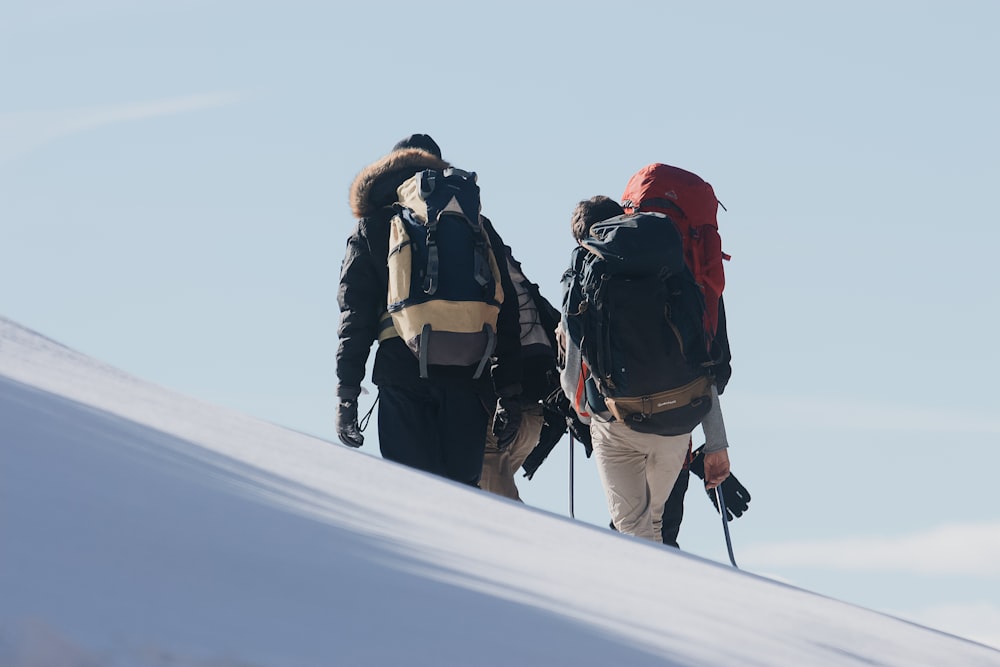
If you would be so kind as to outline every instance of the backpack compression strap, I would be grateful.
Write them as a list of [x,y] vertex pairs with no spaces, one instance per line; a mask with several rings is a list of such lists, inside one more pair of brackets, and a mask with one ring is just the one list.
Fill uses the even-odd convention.
[[643,200],[637,204],[631,200],[626,200],[622,203],[622,207],[628,212],[634,213],[643,212],[651,210],[666,209],[671,211],[675,211],[685,218],[687,217],[683,210],[673,200],[666,198],[649,198]]
[[476,234],[474,276],[476,281],[481,287],[486,288],[490,283],[492,276],[488,258],[488,248],[486,240],[485,232],[482,227],[481,223],[473,224],[470,219],[470,225]]
[[[442,215],[452,214],[451,210],[429,212],[429,219],[426,224],[427,232],[427,262],[423,286],[423,290],[427,295],[432,295],[437,291],[440,266],[439,252],[436,237],[438,226]],[[492,276],[488,258],[488,246],[484,230],[477,214],[473,217],[468,215],[468,211],[461,209],[462,216],[473,231],[475,238],[474,279],[481,287],[486,288],[490,284]],[[409,211],[405,210],[405,215],[410,215]]]
[[427,261],[423,286],[423,291],[429,295],[433,295],[437,291],[439,268],[440,264],[438,248],[436,238],[437,226],[440,219],[440,213],[436,213],[431,220],[429,211],[429,218],[426,224],[427,233],[426,237],[427,249]]

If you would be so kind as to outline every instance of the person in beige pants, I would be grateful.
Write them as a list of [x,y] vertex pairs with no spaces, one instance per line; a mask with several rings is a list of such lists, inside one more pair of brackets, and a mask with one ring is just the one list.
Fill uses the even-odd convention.
[[543,424],[543,412],[541,403],[537,403],[523,408],[521,423],[516,437],[512,444],[502,450],[497,447],[496,437],[488,429],[482,473],[480,480],[480,488],[517,501],[521,500],[514,478],[518,470],[538,442]]
[[515,440],[505,449],[498,448],[496,438],[488,427],[483,466],[479,484],[482,489],[517,501],[521,501],[514,476],[537,444],[544,424],[542,400],[558,387],[558,377],[555,332],[559,319],[559,311],[542,296],[538,287],[525,277],[520,263],[513,257],[510,247],[504,245],[508,270],[518,298],[522,366],[521,389],[521,421]]
[[[613,525],[619,532],[661,543],[663,507],[682,469],[689,449],[690,434],[670,436],[641,433],[615,420],[604,405],[588,404],[588,392],[583,389],[588,381],[578,344],[566,330],[563,320],[557,337],[564,348],[566,362],[561,374],[561,386],[579,415],[589,417],[594,456],[605,493]],[[705,451],[705,484],[707,489],[713,489],[729,475],[728,447],[717,391],[713,386],[711,409],[702,424],[707,440]],[[578,242],[587,237],[593,224],[623,214],[620,204],[607,197],[599,196],[580,202],[573,213],[572,224],[573,236]]]

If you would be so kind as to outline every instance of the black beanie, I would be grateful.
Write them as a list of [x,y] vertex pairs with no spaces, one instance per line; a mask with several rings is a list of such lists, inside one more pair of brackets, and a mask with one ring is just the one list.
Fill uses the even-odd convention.
[[396,143],[393,147],[393,151],[405,149],[421,149],[434,155],[440,159],[442,156],[440,148],[434,140],[427,134],[413,134]]

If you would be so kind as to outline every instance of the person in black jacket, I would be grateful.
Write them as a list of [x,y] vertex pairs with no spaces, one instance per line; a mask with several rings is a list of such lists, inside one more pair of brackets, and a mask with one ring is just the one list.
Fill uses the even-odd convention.
[[[452,165],[442,159],[438,145],[426,134],[414,134],[398,142],[390,153],[361,170],[350,188],[350,206],[358,221],[349,238],[341,272],[338,296],[341,317],[337,355],[337,434],[343,445],[361,447],[364,440],[358,420],[358,403],[371,345],[379,339],[371,381],[378,386],[378,434],[383,458],[477,487],[481,474],[489,415],[495,411],[493,429],[502,448],[512,443],[520,425],[520,348],[517,297],[501,252],[496,252],[504,296],[497,323],[496,342],[491,371],[475,378],[468,367],[430,365],[428,377],[421,379],[418,359],[399,336],[380,339],[380,319],[387,307],[389,230],[398,187],[415,173],[427,169],[442,170]],[[482,217],[492,248],[505,247],[490,221]]]

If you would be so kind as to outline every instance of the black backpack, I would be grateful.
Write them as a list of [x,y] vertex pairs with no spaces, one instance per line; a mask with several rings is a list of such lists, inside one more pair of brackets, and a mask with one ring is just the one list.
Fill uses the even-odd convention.
[[428,170],[419,172],[400,186],[394,215],[390,223],[387,310],[382,318],[379,341],[396,334],[401,336],[419,360],[420,377],[427,377],[430,365],[467,366],[473,377],[480,377],[495,349],[498,314],[504,297],[499,266],[480,214],[480,193],[475,173],[449,168],[442,171]]
[[685,263],[682,238],[669,217],[658,213],[640,213],[616,217],[593,225],[591,233],[574,252],[563,308],[570,336],[578,344],[594,384],[611,415],[635,431],[665,435],[685,435],[699,425],[711,407],[712,367],[720,361],[703,328],[705,304],[702,292]]

